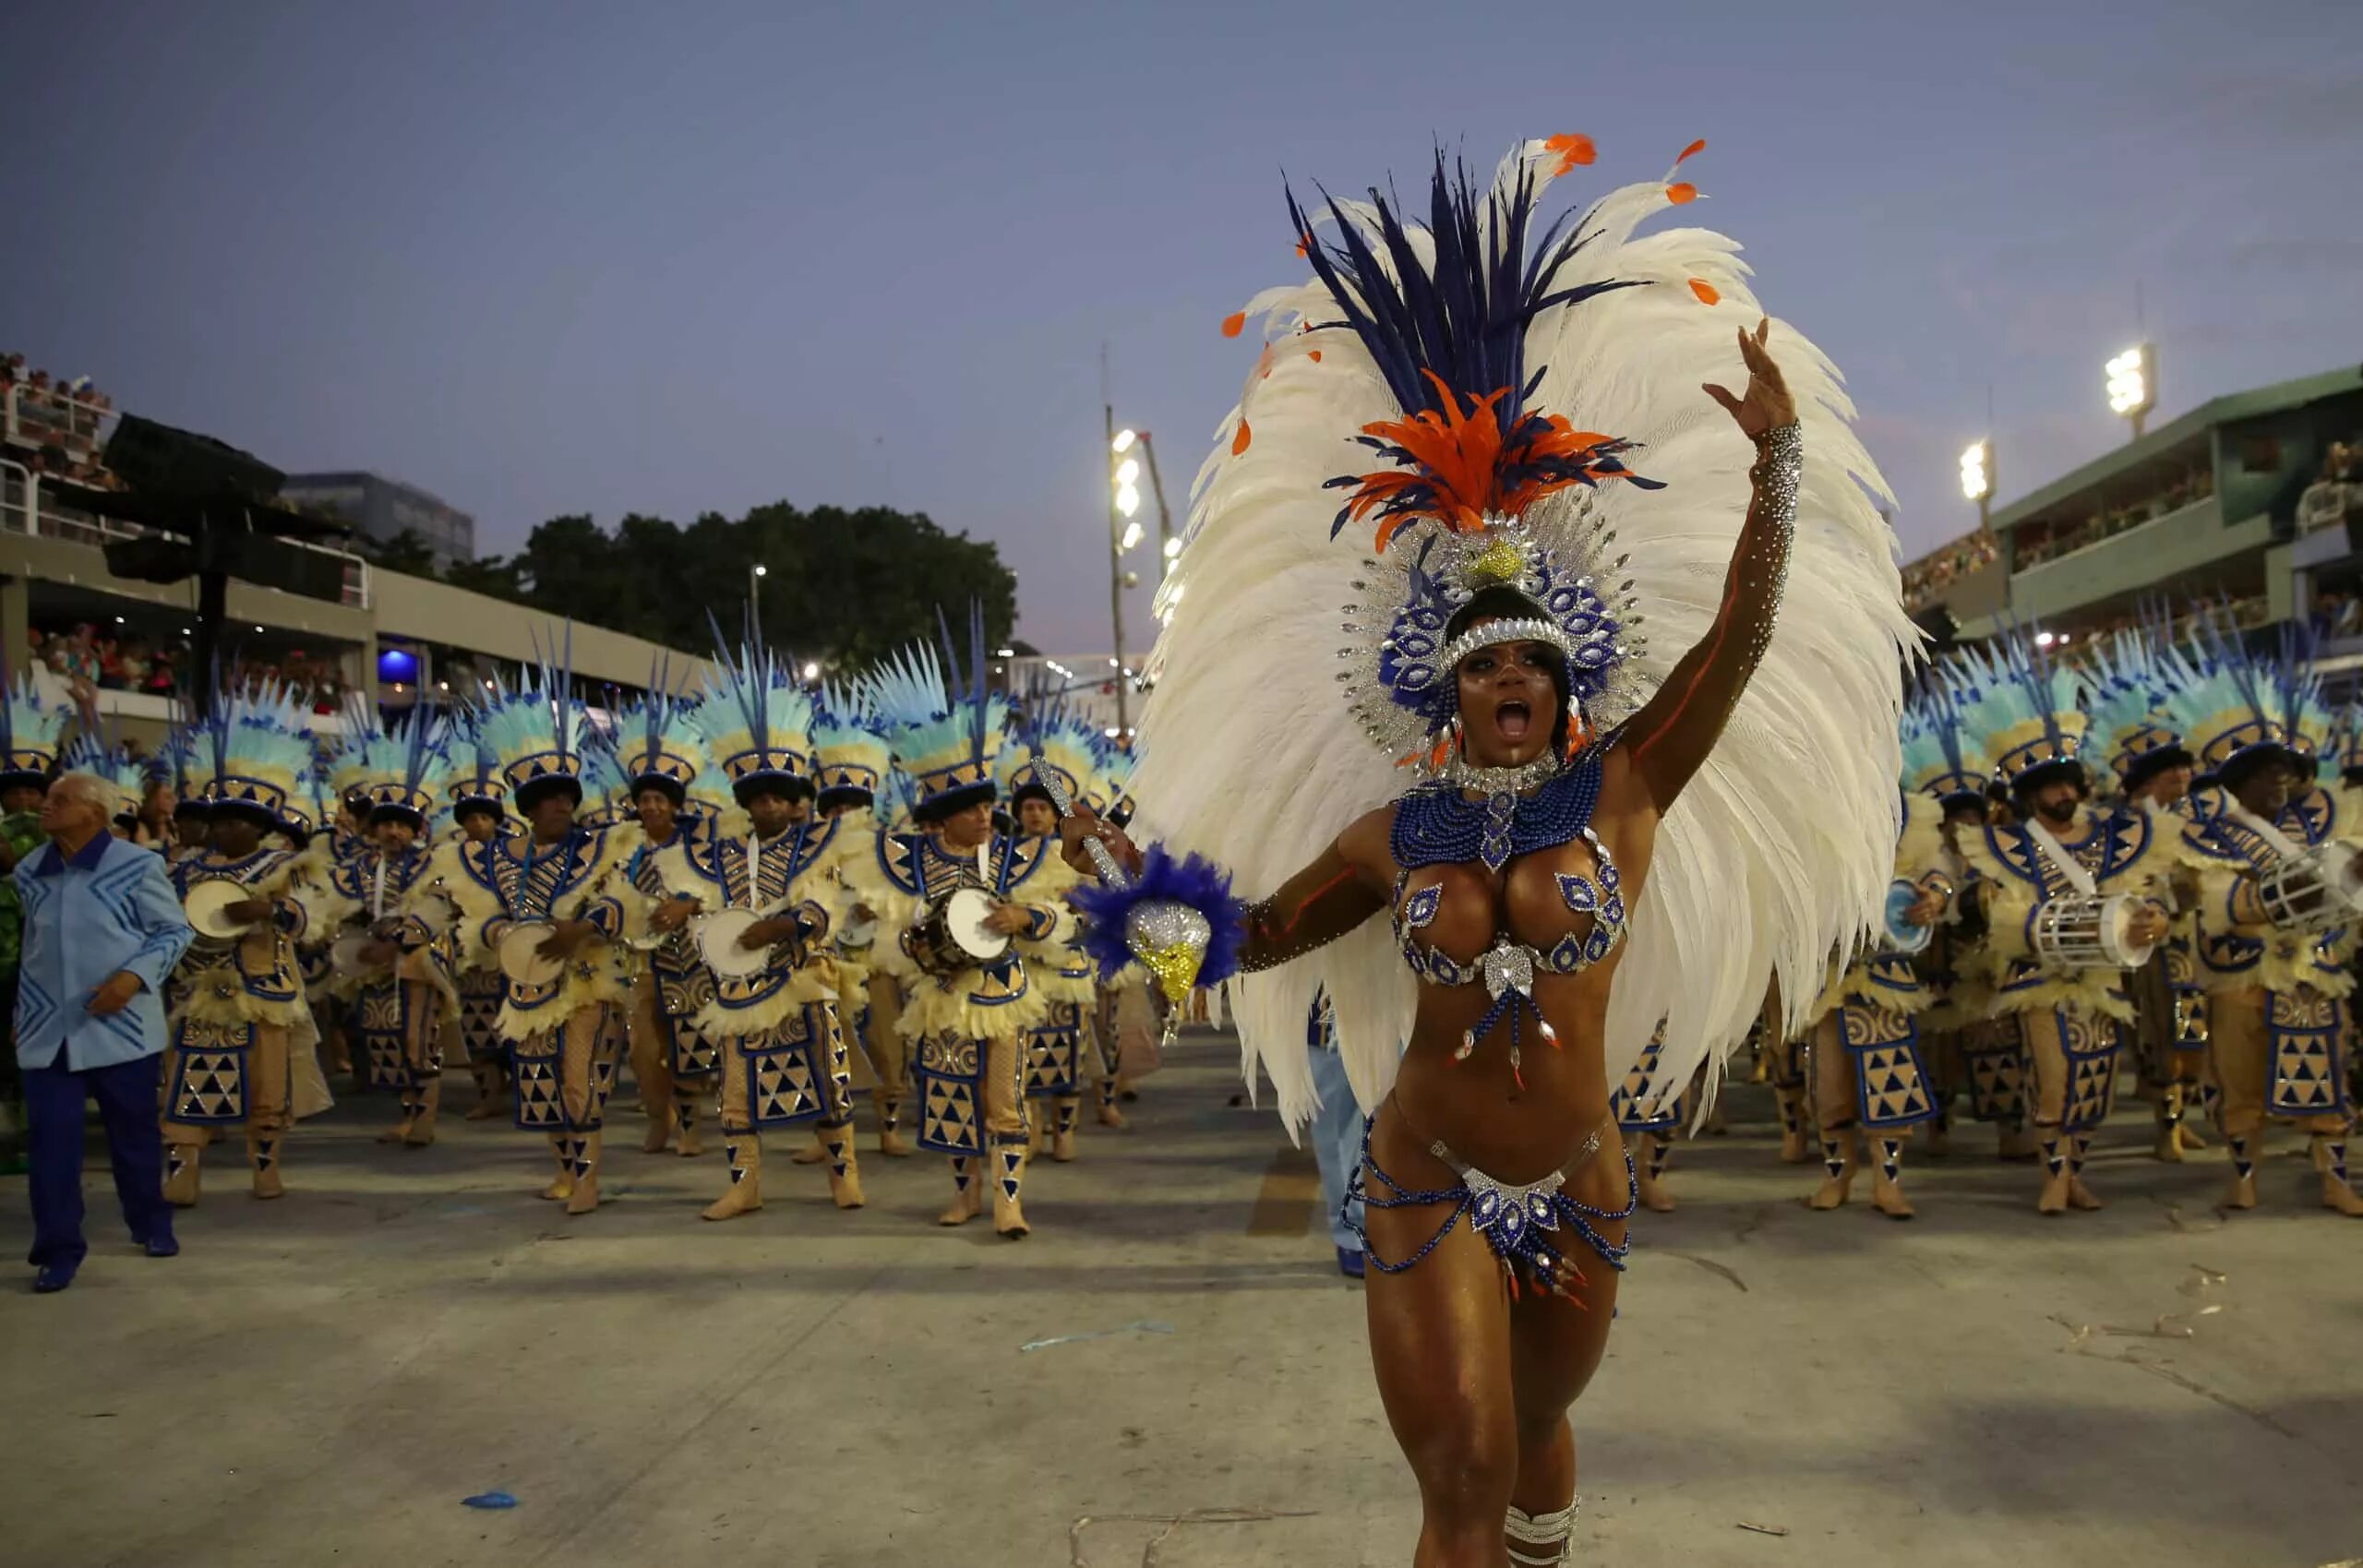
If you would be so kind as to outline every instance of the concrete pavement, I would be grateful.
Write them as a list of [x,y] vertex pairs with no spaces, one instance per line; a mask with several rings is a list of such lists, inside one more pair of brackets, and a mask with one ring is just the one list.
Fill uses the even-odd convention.
[[[799,1137],[773,1140],[762,1215],[718,1226],[694,1217],[722,1182],[721,1159],[641,1155],[637,1114],[616,1117],[602,1213],[572,1223],[529,1193],[546,1178],[540,1140],[456,1118],[425,1152],[371,1143],[390,1102],[354,1098],[289,1140],[285,1201],[251,1202],[234,1144],[217,1152],[176,1261],[144,1260],[125,1240],[92,1144],[92,1259],[63,1297],[1,1291],[0,1564],[261,1567],[723,1563],[826,1568],[945,1563],[975,1568],[1404,1564],[1418,1509],[1367,1370],[1359,1287],[1337,1276],[1316,1221],[1310,1158],[1286,1150],[1270,1114],[1235,1107],[1232,1043],[1197,1034],[1149,1083],[1126,1133],[1086,1126],[1079,1163],[1035,1167],[1026,1243],[930,1224],[950,1187],[940,1158],[863,1159],[870,1207],[835,1212],[819,1171],[785,1163]],[[1577,1415],[1587,1504],[1577,1562],[1757,1568],[2219,1564],[2313,1568],[2363,1554],[2363,1228],[2312,1208],[2296,1140],[2264,1167],[2265,1210],[2227,1224],[2213,1211],[2221,1157],[2156,1167],[2136,1107],[2095,1147],[2103,1214],[2039,1219],[2031,1168],[1994,1165],[1983,1130],[1964,1128],[1949,1160],[1911,1159],[1917,1222],[1804,1210],[1812,1171],[1776,1164],[1762,1091],[1739,1088],[1731,1135],[1681,1145],[1673,1167],[1679,1213],[1645,1218],[1607,1364]],[[0,1247],[20,1257],[28,1233],[20,1179],[0,1191]],[[461,1505],[493,1489],[519,1499],[507,1513]]]

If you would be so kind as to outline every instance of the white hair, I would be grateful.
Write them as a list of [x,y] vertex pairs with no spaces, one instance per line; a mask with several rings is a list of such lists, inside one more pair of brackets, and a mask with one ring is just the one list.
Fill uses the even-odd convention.
[[48,794],[54,797],[62,794],[81,795],[105,815],[112,815],[117,792],[112,784],[97,775],[87,772],[68,772],[59,775],[48,784]]

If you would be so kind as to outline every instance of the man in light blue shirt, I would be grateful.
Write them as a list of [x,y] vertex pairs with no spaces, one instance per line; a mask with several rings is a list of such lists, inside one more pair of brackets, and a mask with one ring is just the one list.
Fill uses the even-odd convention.
[[160,855],[111,834],[112,794],[93,774],[69,773],[54,782],[41,808],[41,821],[52,843],[23,858],[13,876],[24,913],[15,1047],[24,1083],[36,1292],[55,1292],[69,1286],[88,1250],[82,1232],[83,1106],[95,1097],[108,1140],[117,1197],[134,1240],[156,1258],[178,1251],[162,1190],[162,1139],[158,1117],[161,1054],[168,1041],[162,989],[192,935]]
[[1361,1199],[1349,1197],[1349,1178],[1361,1160],[1364,1121],[1354,1097],[1336,1036],[1334,1019],[1325,997],[1316,999],[1308,1026],[1308,1042],[1313,1081],[1321,1102],[1309,1131],[1322,1183],[1328,1227],[1340,1273],[1350,1278],[1364,1278],[1365,1260],[1359,1229],[1362,1220]]

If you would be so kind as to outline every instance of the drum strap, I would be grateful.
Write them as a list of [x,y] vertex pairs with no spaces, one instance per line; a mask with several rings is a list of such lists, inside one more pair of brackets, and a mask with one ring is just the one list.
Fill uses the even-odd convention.
[[2252,832],[2283,861],[2304,858],[2308,850],[2294,844],[2273,824],[2235,804],[2227,804],[2223,814]]
[[2026,830],[2045,859],[2081,896],[2093,897],[2098,894],[2098,886],[2092,873],[2063,846],[2060,843],[2041,822],[2030,820],[2026,825]]

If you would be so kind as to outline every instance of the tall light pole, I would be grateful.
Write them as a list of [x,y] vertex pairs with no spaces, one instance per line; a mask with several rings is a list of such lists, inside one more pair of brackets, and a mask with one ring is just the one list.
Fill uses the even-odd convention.
[[2112,412],[2129,420],[2134,440],[2142,436],[2146,415],[2155,403],[2156,365],[2153,344],[2143,341],[2110,359],[2105,366],[2108,403]]
[[760,581],[767,575],[767,567],[760,563],[750,565],[749,576],[748,603],[750,629],[755,635],[760,635],[761,617],[760,611]]
[[1120,733],[1129,732],[1129,679],[1124,663],[1125,644],[1123,616],[1124,554],[1140,542],[1142,528],[1134,519],[1141,498],[1135,483],[1140,464],[1127,455],[1139,437],[1133,429],[1115,430],[1111,404],[1102,404],[1110,468],[1110,533],[1111,576],[1111,618],[1115,642],[1113,664],[1116,667],[1117,726]]
[[1978,505],[1980,533],[1988,532],[1990,523],[1990,501],[1993,486],[1993,457],[1991,437],[1982,439],[1964,449],[1960,460],[1961,485],[1964,497]]

